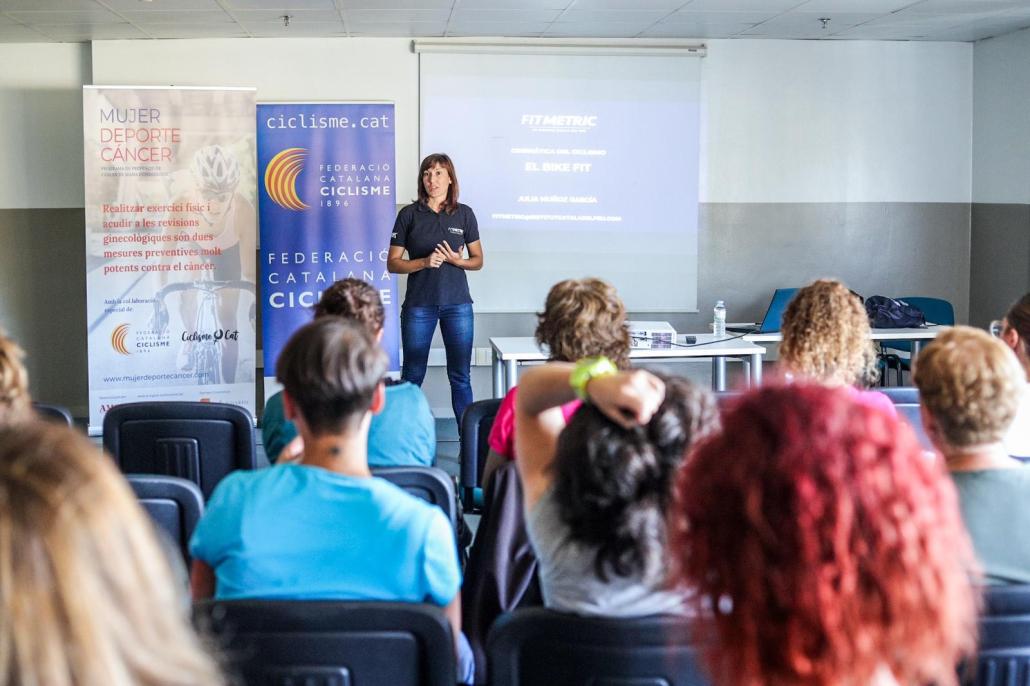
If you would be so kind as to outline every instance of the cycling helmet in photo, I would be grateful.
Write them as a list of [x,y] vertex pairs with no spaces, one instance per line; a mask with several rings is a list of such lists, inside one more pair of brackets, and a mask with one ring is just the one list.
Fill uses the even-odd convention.
[[240,165],[234,154],[226,148],[218,145],[213,145],[199,148],[194,154],[191,165],[191,169],[197,184],[201,189],[216,193],[226,193],[235,190],[240,180]]

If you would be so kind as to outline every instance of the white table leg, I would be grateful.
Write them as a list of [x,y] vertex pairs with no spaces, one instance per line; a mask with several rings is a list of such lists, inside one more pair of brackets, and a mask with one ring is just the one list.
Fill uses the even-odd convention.
[[504,370],[501,362],[497,355],[495,349],[492,353],[492,371],[493,387],[492,389],[494,398],[501,398],[504,394]]
[[505,394],[517,385],[518,363],[516,360],[504,360],[505,376]]
[[750,375],[751,387],[756,388],[762,384],[762,372],[763,354],[753,354],[751,356]]
[[726,358],[723,356],[716,356],[712,358],[713,372],[713,386],[715,391],[721,392],[726,390]]

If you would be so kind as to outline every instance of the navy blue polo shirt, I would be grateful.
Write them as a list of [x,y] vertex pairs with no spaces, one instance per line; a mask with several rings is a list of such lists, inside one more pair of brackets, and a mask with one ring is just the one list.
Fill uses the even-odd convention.
[[[399,213],[395,223],[390,244],[405,247],[410,259],[422,259],[433,253],[437,244],[446,241],[453,250],[460,253],[465,245],[480,240],[477,221],[472,209],[460,203],[452,214],[434,212],[427,205],[417,202],[404,207]],[[406,295],[402,307],[428,307],[457,304],[472,303],[465,270],[445,262],[437,268],[426,268],[408,275]]]

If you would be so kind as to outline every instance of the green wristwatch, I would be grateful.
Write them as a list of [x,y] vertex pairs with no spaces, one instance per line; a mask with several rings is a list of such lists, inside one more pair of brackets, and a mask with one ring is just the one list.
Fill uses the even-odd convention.
[[569,378],[570,385],[579,399],[584,401],[588,399],[586,391],[586,387],[590,380],[598,377],[616,374],[618,369],[612,361],[603,356],[597,356],[580,359],[576,364]]

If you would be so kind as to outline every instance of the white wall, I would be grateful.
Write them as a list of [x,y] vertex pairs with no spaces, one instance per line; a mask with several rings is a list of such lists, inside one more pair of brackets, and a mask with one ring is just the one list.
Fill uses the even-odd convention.
[[973,185],[973,201],[977,203],[1030,203],[1030,29],[976,43],[974,51],[974,90],[975,96],[973,132],[974,152],[972,169]]
[[99,41],[93,43],[93,80],[95,85],[255,86],[259,102],[286,101],[386,101],[396,103],[397,196],[400,201],[417,196],[415,182],[418,169],[418,56],[412,52],[410,39],[393,38],[313,39],[246,39]]
[[973,73],[971,44],[912,42],[711,40],[702,70],[702,101],[706,102],[702,154],[701,201],[710,203],[797,202],[969,202]]
[[[973,46],[965,43],[712,40],[702,68],[703,116],[701,202],[970,202],[973,158]],[[409,39],[362,39],[239,39],[94,42],[91,47],[75,44],[0,45],[0,134],[5,154],[0,164],[0,207],[77,207],[82,205],[81,133],[81,85],[256,85],[260,100],[378,100],[396,103],[398,199],[414,197],[418,158],[418,56],[411,51]],[[977,95],[976,200],[1030,197],[1030,184],[1020,182],[1030,170],[1030,135],[1009,135],[1029,128],[1030,82],[1018,75],[1030,73],[1030,39],[1026,31],[977,44]],[[981,172],[982,162],[1001,160],[989,175]],[[1011,69],[990,68],[1005,62]]]
[[0,209],[21,208],[66,208],[83,206],[83,142],[81,86],[90,80],[89,47],[83,44],[0,44],[0,205]]

